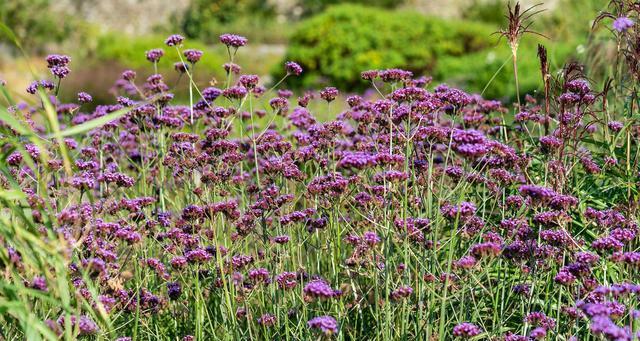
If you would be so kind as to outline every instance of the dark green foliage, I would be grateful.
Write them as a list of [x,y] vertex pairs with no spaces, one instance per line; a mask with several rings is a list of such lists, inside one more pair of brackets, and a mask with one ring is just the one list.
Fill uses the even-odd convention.
[[361,71],[371,69],[401,67],[413,71],[417,74],[430,73],[435,69],[438,60],[446,56],[461,56],[488,48],[494,44],[496,39],[489,36],[493,31],[491,27],[482,24],[463,21],[447,21],[404,11],[393,12],[350,4],[332,7],[322,14],[302,22],[299,27],[292,35],[285,59],[299,62],[305,70],[303,77],[292,81],[299,83],[293,85],[309,86],[325,78],[334,85],[344,89],[355,89],[367,86],[359,77]]
[[504,13],[506,6],[504,1],[496,0],[489,1],[483,0],[474,0],[465,10],[462,17],[467,20],[484,22],[502,26],[506,23],[506,19]]
[[[12,30],[23,46],[29,50],[38,48],[42,48],[45,43],[53,43],[62,41],[70,31],[72,26],[69,20],[63,15],[59,13],[54,13],[51,9],[51,2],[48,0],[0,0],[0,21]],[[0,42],[7,42],[7,38],[0,33]]]
[[335,0],[299,0],[299,4],[303,11],[302,15],[306,16],[313,15],[320,13],[330,6],[347,2],[355,4],[363,4],[369,6],[375,7],[390,8],[394,8],[401,5],[406,1],[402,0],[351,0],[347,1]]
[[[434,76],[437,80],[447,82],[452,85],[462,86],[469,91],[479,93],[485,90],[483,95],[488,98],[507,99],[515,99],[516,93],[510,50],[503,41],[493,49],[481,51],[463,56],[445,57],[439,60]],[[552,75],[560,70],[575,52],[576,44],[566,43],[560,44],[529,37],[525,37],[518,53],[518,71],[521,95],[532,94],[543,87],[541,79],[540,67],[537,55],[537,43],[542,43],[548,47]]]
[[[256,24],[261,24],[273,17],[275,13],[273,5],[269,1],[255,0],[192,0],[188,8],[181,16],[176,19],[178,30],[184,32],[187,37],[192,38],[197,38],[207,42],[212,42],[216,41],[223,28],[240,22],[248,28],[252,28],[256,30],[260,27],[265,27]],[[245,33],[243,32],[233,32],[236,33]]]

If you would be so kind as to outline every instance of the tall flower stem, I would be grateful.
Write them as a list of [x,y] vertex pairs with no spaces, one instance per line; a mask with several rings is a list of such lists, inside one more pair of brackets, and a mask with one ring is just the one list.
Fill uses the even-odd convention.
[[520,110],[521,106],[519,87],[518,73],[517,58],[517,49],[518,45],[516,43],[515,45],[512,49],[512,58],[513,66],[514,78],[516,93],[517,100],[518,106],[518,110]]

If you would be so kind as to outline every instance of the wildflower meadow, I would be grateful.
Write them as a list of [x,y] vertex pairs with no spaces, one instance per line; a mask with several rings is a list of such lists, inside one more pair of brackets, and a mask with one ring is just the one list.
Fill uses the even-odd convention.
[[[542,35],[531,27],[539,7],[503,6],[508,23],[492,35],[509,46],[513,100],[505,102],[434,81],[430,76],[395,67],[361,71],[362,93],[356,94],[328,84],[315,89],[287,90],[290,81],[303,76],[309,66],[293,59],[279,65],[282,78],[265,83],[259,76],[245,73],[237,61],[252,41],[232,32],[218,36],[225,78],[203,82],[210,70],[199,63],[206,55],[181,34],[172,34],[139,57],[156,72],[149,74],[124,69],[115,84],[103,84],[115,93],[113,103],[94,105],[90,92],[73,93],[71,101],[61,101],[67,79],[83,61],[61,53],[45,56],[47,75],[24,74],[32,83],[17,96],[0,80],[0,340],[505,340],[638,340],[640,336],[640,97],[640,4],[633,0],[614,0],[593,19],[591,30],[605,35],[614,46],[605,75],[593,75],[585,65],[569,60],[552,65],[543,37],[535,55],[519,52],[521,41]],[[541,91],[522,93],[519,86],[522,60],[534,61]],[[159,72],[158,64],[171,56],[178,82]],[[0,29],[20,50],[24,47],[8,25]],[[178,88],[187,94],[184,99],[173,98]]]

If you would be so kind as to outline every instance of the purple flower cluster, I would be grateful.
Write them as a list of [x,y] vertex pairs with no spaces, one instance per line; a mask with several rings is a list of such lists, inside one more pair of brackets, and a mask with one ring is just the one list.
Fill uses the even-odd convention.
[[292,61],[289,61],[285,63],[285,69],[287,73],[288,74],[298,76],[302,74],[303,70],[301,66],[297,63]]
[[46,80],[43,80],[39,81],[35,81],[30,84],[26,89],[26,92],[30,94],[36,94],[38,88],[46,90],[52,90],[56,87],[55,86],[51,81]]
[[170,36],[165,40],[165,44],[170,47],[175,46],[181,45],[184,40],[184,37],[178,34],[175,34]]
[[193,64],[197,63],[202,57],[203,56],[203,52],[199,50],[193,49],[188,49],[183,52],[184,55],[187,60],[188,61]]
[[615,19],[612,25],[614,29],[615,30],[619,32],[624,32],[634,26],[634,21],[627,17],[623,16]]
[[471,338],[478,335],[482,333],[482,329],[481,329],[477,326],[471,323],[466,322],[456,325],[453,329],[453,336],[465,339]]
[[303,291],[308,297],[312,298],[327,299],[335,297],[338,293],[337,291],[333,290],[329,284],[323,280],[319,279],[317,280],[313,280],[306,284]]
[[220,42],[229,47],[233,47],[236,48],[244,46],[247,44],[248,40],[244,37],[238,35],[232,34],[222,34],[219,38]]
[[308,328],[316,329],[320,330],[323,334],[328,335],[336,334],[338,331],[338,325],[336,321],[333,317],[329,316],[320,316],[311,319],[307,322]]
[[[157,63],[164,55],[164,50],[160,49],[153,49],[146,52],[146,59],[149,61],[153,63]],[[126,77],[124,73],[123,74],[123,78],[129,80],[130,77]],[[129,76],[129,74],[126,75]]]
[[71,59],[65,55],[61,55],[53,54],[46,57],[47,66],[53,75],[57,78],[62,79],[66,77],[70,72],[68,65]]
[[337,96],[339,92],[338,91],[335,87],[328,87],[320,91],[320,97],[326,101],[331,102],[336,99]]

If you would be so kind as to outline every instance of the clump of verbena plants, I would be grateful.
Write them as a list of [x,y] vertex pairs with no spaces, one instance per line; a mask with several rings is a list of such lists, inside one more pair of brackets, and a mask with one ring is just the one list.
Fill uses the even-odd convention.
[[[226,79],[206,85],[193,82],[202,55],[179,35],[171,35],[163,46],[144,55],[154,66],[170,48],[179,52],[174,69],[182,75],[178,84],[166,84],[161,74],[141,75],[126,70],[114,86],[117,102],[88,110],[92,95],[80,92],[73,104],[58,101],[74,61],[64,55],[47,56],[51,77],[33,80],[24,101],[15,102],[3,84],[1,88],[6,106],[0,107],[0,245],[0,330],[3,339],[187,340],[238,339],[525,340],[634,340],[640,329],[640,260],[638,226],[640,45],[637,4],[619,0],[597,19],[593,29],[610,30],[616,53],[610,79],[600,83],[590,80],[581,65],[569,62],[558,74],[551,69],[542,45],[537,56],[517,55],[517,42],[528,29],[523,12],[511,11],[511,28],[504,31],[513,49],[515,69],[522,58],[540,58],[543,92],[537,97],[527,96],[507,105],[443,85],[432,85],[430,79],[397,69],[363,71],[361,76],[375,94],[343,96],[335,87],[297,94],[276,86],[265,88],[258,76],[244,74],[234,60],[248,40],[228,33],[219,37],[227,48]],[[186,87],[190,96],[185,105],[174,103],[172,91],[177,87]],[[305,72],[296,62],[284,64],[287,78]],[[343,109],[336,118],[325,115],[337,107]]]

